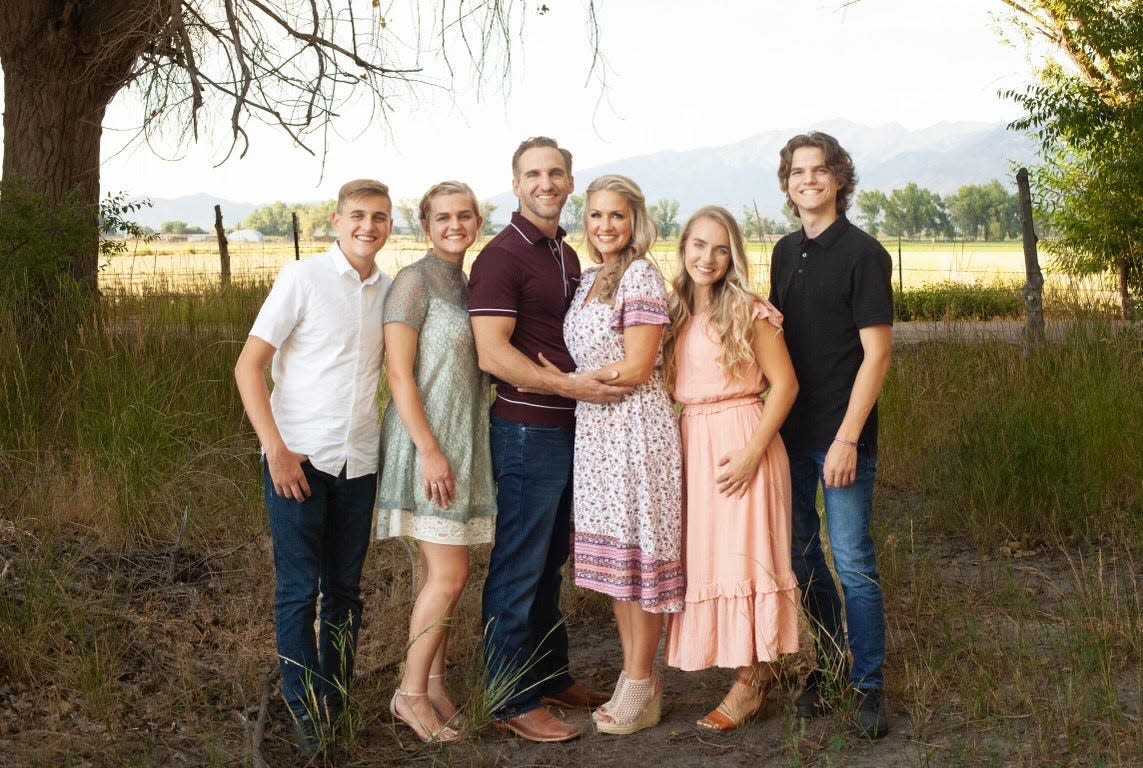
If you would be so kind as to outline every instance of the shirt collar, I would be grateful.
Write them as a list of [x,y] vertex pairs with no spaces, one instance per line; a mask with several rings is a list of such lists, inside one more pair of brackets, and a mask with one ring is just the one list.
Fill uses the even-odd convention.
[[545,235],[530,221],[518,211],[514,211],[511,217],[511,224],[530,245],[534,245],[540,242],[550,240],[553,242],[560,242],[565,238],[567,233],[562,227],[558,227],[557,232],[557,237],[553,240]]
[[807,238],[804,227],[801,231],[801,244],[804,245],[809,242],[812,242],[825,250],[829,250],[841,236],[844,231],[850,226],[847,217],[842,213],[838,218],[816,237],[812,238]]
[[[328,252],[331,257],[334,268],[340,275],[345,275],[350,274],[356,279],[361,279],[356,269],[349,261],[340,247],[339,243],[335,240],[332,244]],[[370,273],[364,280],[361,280],[362,284],[371,285],[379,279],[380,275],[380,270],[375,261],[373,262]]]

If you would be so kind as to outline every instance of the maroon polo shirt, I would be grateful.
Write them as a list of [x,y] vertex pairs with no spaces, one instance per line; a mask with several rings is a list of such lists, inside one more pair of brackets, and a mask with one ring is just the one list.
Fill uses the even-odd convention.
[[[555,240],[545,236],[519,212],[514,212],[509,224],[481,250],[471,269],[468,300],[470,316],[511,317],[516,322],[510,342],[533,362],[539,363],[539,354],[567,373],[576,368],[563,339],[563,319],[580,281],[580,265],[575,250],[562,241],[566,234],[561,227]],[[493,415],[514,422],[540,426],[573,426],[575,401],[556,396],[520,392],[509,383],[497,380],[497,396],[491,410]]]

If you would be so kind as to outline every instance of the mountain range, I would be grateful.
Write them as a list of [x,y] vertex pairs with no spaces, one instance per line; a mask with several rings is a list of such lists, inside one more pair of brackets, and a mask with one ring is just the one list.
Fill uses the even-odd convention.
[[[879,189],[888,192],[912,181],[944,196],[967,184],[983,184],[997,178],[1014,190],[1015,168],[1033,162],[1037,146],[1029,136],[1008,131],[1004,123],[944,122],[919,130],[909,130],[898,124],[867,126],[843,120],[830,120],[813,127],[836,136],[853,156],[859,176],[859,189]],[[733,144],[682,151],[667,150],[628,158],[573,171],[581,192],[594,178],[607,173],[621,173],[639,182],[649,203],[663,198],[678,200],[681,219],[704,204],[722,204],[739,216],[746,205],[756,205],[762,215],[780,219],[784,197],[779,190],[776,176],[779,150],[796,130],[778,130],[761,133]],[[262,204],[238,203],[201,194],[178,198],[152,200],[152,207],[137,212],[137,221],[157,229],[163,221],[180,220],[206,228],[213,226],[213,205],[221,204],[229,229]],[[490,199],[497,207],[493,217],[495,223],[506,223],[517,202],[509,189]]]

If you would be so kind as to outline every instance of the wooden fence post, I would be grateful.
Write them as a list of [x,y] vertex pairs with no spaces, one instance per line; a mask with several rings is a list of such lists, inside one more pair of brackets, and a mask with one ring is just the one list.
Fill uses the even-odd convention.
[[226,237],[220,205],[214,205],[215,217],[215,227],[218,243],[221,267],[221,284],[225,286],[229,284],[231,279],[231,271],[230,258],[228,248],[228,241]]
[[292,230],[295,253],[295,259],[296,261],[300,260],[299,233],[299,229],[298,216],[296,212],[292,212]]
[[1042,296],[1044,279],[1038,263],[1037,244],[1038,239],[1034,228],[1028,172],[1026,168],[1021,167],[1017,173],[1017,181],[1026,275],[1026,282],[1022,291],[1026,312],[1025,339],[1032,343],[1041,343],[1044,339],[1044,321]]

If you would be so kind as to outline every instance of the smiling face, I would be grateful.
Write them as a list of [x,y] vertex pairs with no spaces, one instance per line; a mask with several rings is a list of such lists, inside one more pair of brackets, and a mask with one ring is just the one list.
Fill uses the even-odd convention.
[[586,202],[586,217],[585,228],[588,239],[605,262],[618,256],[631,241],[633,228],[630,204],[622,194],[608,190],[600,190],[592,193]]
[[786,191],[801,217],[825,217],[837,215],[837,198],[839,186],[826,161],[825,151],[817,147],[807,146],[794,149],[791,161],[789,177],[786,181]]
[[516,175],[513,181],[513,192],[519,200],[522,215],[543,230],[558,225],[563,206],[574,188],[574,182],[568,170],[563,155],[554,147],[541,146],[528,149],[518,158]]
[[714,287],[726,276],[731,264],[732,257],[730,237],[725,226],[713,218],[703,217],[695,220],[691,226],[683,245],[683,264],[694,286],[696,298],[701,294],[709,296]]
[[428,217],[421,222],[423,227],[429,238],[435,253],[442,258],[459,263],[477,238],[483,225],[483,221],[475,207],[474,201],[468,194],[438,194],[430,199]]
[[338,243],[343,253],[354,267],[360,268],[372,262],[392,231],[391,202],[387,196],[377,195],[362,195],[345,200],[343,207],[332,215],[332,224],[338,236]]

